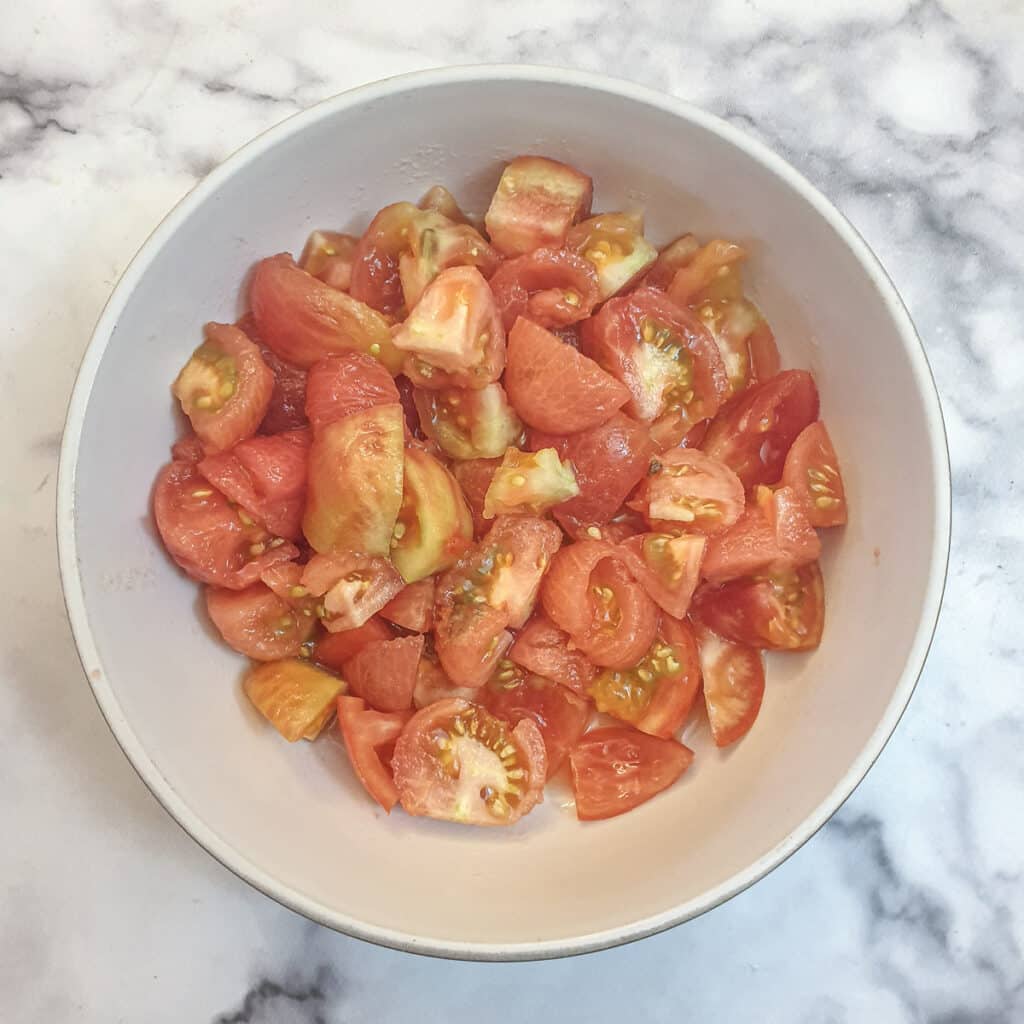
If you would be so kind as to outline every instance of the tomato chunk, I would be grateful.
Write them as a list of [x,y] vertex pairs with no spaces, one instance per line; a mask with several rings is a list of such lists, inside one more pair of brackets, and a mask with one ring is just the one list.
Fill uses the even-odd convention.
[[455,463],[452,471],[462,489],[473,518],[474,535],[478,540],[490,529],[491,521],[483,517],[484,501],[492,479],[502,460],[497,458],[491,459],[476,459]]
[[459,266],[475,266],[484,277],[490,277],[499,266],[500,256],[469,223],[450,223],[436,215],[420,217],[411,225],[408,238],[409,250],[399,257],[399,270],[405,304],[409,308],[415,306],[427,286],[444,270]]
[[643,280],[644,285],[662,290],[667,290],[679,268],[689,263],[700,248],[700,244],[694,235],[688,233],[676,239],[663,248]]
[[543,787],[546,774],[546,755],[542,734],[532,718],[524,718],[513,728],[478,705],[454,697],[426,707],[412,716],[396,743],[392,766],[402,806],[410,814],[474,825],[506,825],[514,823],[543,799]]
[[474,701],[479,693],[479,689],[456,686],[442,669],[428,640],[417,667],[417,679],[413,694],[413,704],[416,709],[421,709],[437,702],[455,697],[469,701]]
[[304,568],[301,579],[302,585],[313,595],[320,598],[318,612],[329,632],[340,632],[362,626],[400,592],[404,584],[390,562],[383,558],[350,552],[319,554],[313,556]]
[[230,590],[218,587],[207,587],[205,593],[206,605],[209,616],[227,644],[235,650],[255,660],[270,661],[297,656],[317,625],[315,619],[296,615],[288,603],[277,596],[263,582],[256,582],[242,590]]
[[566,327],[588,317],[600,298],[598,279],[593,266],[584,258],[569,250],[542,248],[503,263],[492,276],[490,284],[505,330],[509,331],[520,316],[546,328]]
[[344,353],[325,357],[313,365],[308,372],[305,400],[306,415],[315,432],[350,415],[381,405],[392,405],[400,402],[399,392],[391,375],[378,361],[362,353]]
[[410,710],[417,677],[417,669],[424,645],[423,636],[414,636],[387,640],[368,642],[346,663],[343,674],[355,695],[363,699],[376,710],[386,712]]
[[263,360],[258,347],[237,327],[209,322],[204,329],[205,340],[195,351],[174,382],[173,391],[204,447],[210,451],[224,450],[255,433],[268,409],[274,387],[274,375]]
[[283,360],[260,339],[255,319],[250,312],[239,320],[238,326],[258,347],[264,362],[274,375],[274,384],[269,404],[259,429],[263,434],[275,434],[306,426],[305,405],[306,371]]
[[655,603],[672,617],[682,619],[687,613],[699,579],[706,541],[702,536],[675,536],[667,534],[647,533],[632,536],[620,544],[631,572]]
[[407,585],[380,612],[381,617],[413,632],[426,633],[433,629],[433,611],[435,588],[434,578],[428,578]]
[[485,217],[485,226],[494,246],[505,255],[521,255],[544,246],[558,248],[564,245],[570,226],[589,213],[592,194],[592,182],[590,178],[568,165],[544,157],[520,156],[510,162],[504,170]]
[[360,626],[340,632],[326,634],[316,641],[313,651],[313,659],[318,663],[338,673],[343,672],[345,664],[365,646],[371,642],[394,639],[396,633],[379,617],[374,616],[368,619]]
[[343,681],[303,661],[288,659],[258,664],[248,672],[243,682],[243,689],[252,704],[287,741],[294,742],[300,739],[314,740],[336,711],[336,699],[345,690]]
[[518,633],[508,653],[509,659],[529,672],[552,680],[584,697],[589,695],[589,685],[597,670],[584,654],[572,645],[569,635],[553,623],[542,611],[537,611]]
[[690,749],[674,740],[657,738],[626,727],[607,727],[590,731],[569,754],[577,816],[582,821],[602,820],[630,811],[672,785],[689,768],[694,756]]
[[794,441],[785,459],[782,480],[784,486],[791,488],[801,503],[811,525],[818,528],[844,525],[847,520],[847,504],[844,485],[833,446],[824,424],[818,421],[805,428]]
[[444,216],[455,223],[469,223],[469,219],[465,215],[452,193],[442,185],[434,185],[427,191],[418,203],[419,208],[425,210],[431,210]]
[[357,697],[343,696],[337,700],[337,719],[351,764],[359,780],[372,798],[389,813],[399,800],[398,792],[386,761],[385,752],[392,747],[411,716],[408,712],[385,713],[367,709],[364,701]]
[[562,434],[582,431],[608,420],[630,398],[626,388],[594,362],[531,321],[519,318],[509,334],[505,387],[513,407],[526,423],[539,430]]
[[719,747],[725,747],[737,741],[749,731],[759,712],[763,698],[765,685],[763,661],[760,651],[752,647],[732,643],[701,627],[697,634],[706,709],[715,744]]
[[624,213],[604,213],[582,222],[570,230],[567,239],[568,248],[578,253],[594,266],[597,275],[599,290],[599,300],[603,301],[629,288],[657,259],[659,253],[643,236],[643,215]]
[[501,457],[508,447],[521,443],[524,431],[523,425],[509,403],[501,384],[493,383],[479,389],[451,388],[436,390],[413,389],[413,397],[424,434],[435,442],[447,455],[460,460]]
[[359,240],[355,236],[328,230],[314,230],[309,236],[298,263],[301,268],[330,286],[346,292],[351,284],[352,269]]
[[561,461],[555,448],[548,448],[535,452],[525,453],[510,447],[493,475],[484,499],[483,517],[489,520],[500,514],[539,513],[580,494],[571,463]]

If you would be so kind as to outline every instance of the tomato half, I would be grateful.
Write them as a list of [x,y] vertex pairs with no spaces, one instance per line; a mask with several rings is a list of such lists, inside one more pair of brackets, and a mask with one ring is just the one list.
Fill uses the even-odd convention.
[[385,752],[392,747],[411,716],[408,712],[384,713],[368,709],[364,701],[358,697],[342,696],[337,700],[337,719],[349,758],[357,777],[371,797],[389,813],[398,802],[399,795],[389,768],[385,763]]
[[777,481],[782,473],[786,455],[798,435],[818,417],[819,403],[817,390],[812,376],[804,370],[788,370],[752,387],[729,403],[712,422],[702,446],[705,453],[729,466],[737,475],[745,488]]
[[555,555],[541,590],[542,605],[549,618],[569,634],[574,644],[596,665],[613,668],[629,668],[637,663],[654,641],[658,624],[657,607],[629,572],[616,548],[607,542],[587,540],[568,545]]
[[298,557],[298,548],[281,538],[272,536],[263,525],[232,505],[225,496],[202,477],[194,463],[173,461],[160,471],[154,488],[153,505],[155,521],[165,548],[177,564],[191,577],[203,583],[239,590],[259,580],[262,572],[271,566]]
[[719,635],[736,643],[772,650],[810,650],[820,645],[824,622],[825,609],[823,580],[818,563],[814,562],[790,572],[772,576],[732,580],[720,586],[703,588],[695,598],[693,617]]
[[268,409],[274,387],[274,375],[264,362],[257,345],[235,326],[208,322],[204,329],[204,342],[195,351],[176,379],[172,390],[192,424],[193,429],[208,451],[224,450],[255,433]]
[[810,524],[818,528],[844,525],[847,520],[847,504],[844,485],[833,446],[824,424],[818,421],[805,428],[797,437],[786,456],[782,477],[783,484],[792,489],[802,504]]
[[433,629],[433,611],[435,588],[434,578],[428,578],[407,585],[380,612],[381,617],[405,629],[419,633],[426,633]]
[[327,425],[317,432],[310,449],[307,500],[303,521],[303,532],[315,551],[352,550],[377,555],[388,555],[403,496],[403,451],[404,419],[401,404],[375,406]]
[[681,424],[684,431],[701,420],[714,415],[730,389],[724,365],[713,338],[691,311],[678,307],[657,289],[643,287],[631,294],[605,302],[598,314],[585,323],[581,331],[582,350],[630,390],[631,399],[625,411],[641,420],[652,421],[663,417]]
[[520,316],[546,328],[564,327],[587,318],[600,298],[598,279],[592,263],[570,250],[541,248],[530,253],[504,262],[491,277],[490,284],[505,330],[509,331]]
[[263,583],[254,583],[242,590],[229,590],[218,587],[206,587],[205,597],[208,614],[226,643],[236,651],[256,660],[270,661],[299,655],[303,645],[309,638],[316,626],[316,620],[296,614],[290,606]]
[[318,613],[329,632],[340,632],[361,626],[397,595],[405,584],[389,561],[383,558],[350,552],[313,555],[303,570],[301,583],[313,595],[320,598]]
[[700,686],[701,676],[696,644],[691,627],[686,622],[676,620],[667,615],[662,617],[654,643],[639,661],[629,669],[603,669],[591,681],[587,690],[598,710],[629,723],[641,731],[655,736],[669,737],[682,726],[691,709]]
[[629,393],[623,385],[594,362],[531,321],[519,318],[509,333],[505,387],[511,404],[522,419],[535,429],[560,434],[573,433],[593,427],[609,419],[629,398]]
[[314,740],[336,711],[336,700],[346,687],[342,680],[303,661],[295,659],[285,659],[259,664],[250,669],[243,681],[243,690],[253,705],[287,741],[294,742],[300,739]]
[[395,632],[380,618],[374,615],[360,626],[337,633],[327,633],[318,639],[313,650],[313,660],[339,673],[343,672],[344,666],[358,651],[371,642],[395,639]]
[[672,617],[682,619],[687,613],[695,590],[700,579],[700,570],[706,544],[705,538],[698,536],[673,536],[668,534],[646,533],[633,536],[620,543],[620,549],[624,552],[631,572],[655,603]]
[[505,255],[521,255],[542,247],[558,248],[564,245],[569,229],[573,223],[589,214],[592,195],[592,182],[590,178],[568,165],[542,157],[518,156],[505,167],[485,217],[486,230],[496,248]]
[[386,712],[410,710],[417,677],[417,668],[425,641],[421,635],[387,640],[368,642],[345,664],[343,674],[353,694],[363,699],[376,710]]
[[694,757],[693,751],[674,740],[657,738],[627,727],[606,727],[590,731],[569,754],[577,816],[582,821],[602,820],[622,814],[633,809],[669,787],[686,771]]
[[505,825],[514,823],[542,800],[546,773],[546,755],[542,734],[532,718],[524,718],[513,728],[478,705],[453,697],[422,709],[411,718],[396,743],[392,766],[402,806],[410,814],[475,825]]
[[239,443],[227,452],[219,452],[205,457],[198,465],[199,472],[215,487],[254,519],[262,521],[270,533],[292,540],[300,540],[307,479],[307,462],[311,438],[307,429],[303,428],[276,435],[253,437]]
[[406,354],[403,370],[415,385],[430,389],[454,387],[481,388],[501,377],[505,364],[504,331],[490,290],[484,278],[475,267],[457,267],[441,272],[425,290],[406,320],[397,328],[393,338],[395,347]]
[[257,266],[250,285],[250,302],[259,333],[265,343],[284,361],[305,369],[325,356],[336,352],[355,351],[366,353],[378,359],[394,374],[401,370],[402,358],[392,344],[388,322],[379,312],[348,294],[326,284],[298,267],[286,252],[263,260]]
[[476,459],[454,463],[452,471],[461,487],[473,518],[474,536],[479,539],[490,529],[491,521],[483,517],[483,510],[486,494],[495,473],[502,460],[498,458]]
[[581,738],[590,718],[591,708],[588,702],[551,680],[525,672],[511,660],[502,660],[494,676],[479,692],[478,701],[492,714],[514,725],[526,718],[534,720],[541,733],[547,756],[547,778],[553,776],[561,766],[568,752]]
[[584,257],[595,268],[599,289],[599,300],[603,301],[629,288],[657,259],[659,253],[643,236],[643,215],[624,213],[604,213],[591,218],[578,224],[569,231],[566,244],[568,248]]
[[351,284],[352,269],[359,240],[354,236],[328,230],[315,230],[310,234],[297,265],[330,286],[346,292]]
[[706,628],[698,627],[697,636],[706,710],[715,744],[719,747],[731,745],[748,732],[758,715],[764,695],[765,681],[762,655],[756,648],[733,643],[720,637]]
[[582,696],[587,696],[589,684],[597,670],[587,657],[573,645],[568,634],[553,623],[542,611],[537,611],[517,634],[514,642],[508,652],[509,659],[529,672],[552,680]]
[[400,396],[394,380],[383,365],[370,356],[360,353],[343,353],[325,357],[313,365],[308,372],[305,400],[306,416],[315,431],[355,413],[380,405],[399,404]]
[[555,448],[548,448],[533,452],[523,452],[510,447],[493,475],[485,496],[483,515],[485,519],[493,519],[496,515],[530,513],[537,514],[577,496],[580,492],[571,463],[561,461]]
[[413,389],[413,398],[423,433],[437,444],[447,455],[460,460],[501,457],[507,448],[520,444],[524,433],[523,424],[512,408],[501,384],[493,383],[479,389],[453,388],[435,390]]

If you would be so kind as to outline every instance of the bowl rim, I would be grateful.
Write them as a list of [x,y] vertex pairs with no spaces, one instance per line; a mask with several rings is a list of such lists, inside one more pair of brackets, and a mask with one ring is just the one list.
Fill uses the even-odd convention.
[[[194,186],[163,218],[130,261],[102,310],[82,360],[68,406],[59,459],[56,508],[59,569],[66,608],[82,666],[101,712],[119,746],[151,793],[185,832],[232,873],[279,903],[326,927],[395,950],[461,960],[492,961],[540,960],[587,953],[635,941],[697,917],[737,895],[776,868],[808,841],[846,801],[877,759],[907,707],[925,663],[937,623],[948,567],[951,524],[951,490],[949,452],[940,401],[926,353],[908,312],[881,263],[854,227],[812,183],[769,147],[720,118],[675,97],[629,81],[573,69],[523,64],[471,64],[412,71],[350,89],[284,119],[243,145]],[[185,219],[235,173],[283,141],[342,110],[425,87],[482,81],[515,81],[558,85],[607,93],[656,108],[695,125],[720,138],[776,176],[812,206],[855,257],[883,301],[903,343],[924,408],[932,459],[937,471],[934,492],[934,539],[928,582],[911,648],[889,705],[862,750],[823,801],[776,847],[701,896],[624,925],[569,938],[512,943],[461,941],[409,933],[356,920],[275,879],[198,817],[151,760],[120,706],[92,637],[79,568],[76,532],[76,472],[83,425],[94,381],[114,328],[138,282],[157,253]]]

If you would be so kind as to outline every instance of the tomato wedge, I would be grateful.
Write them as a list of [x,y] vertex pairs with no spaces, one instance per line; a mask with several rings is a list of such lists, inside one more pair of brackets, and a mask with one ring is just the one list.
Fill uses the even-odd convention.
[[570,462],[563,462],[554,448],[548,448],[533,452],[523,452],[510,447],[493,475],[485,496],[483,514],[484,519],[493,519],[496,515],[528,513],[537,514],[577,496],[580,492]]
[[618,212],[601,214],[578,224],[570,230],[567,239],[567,247],[585,258],[595,268],[599,289],[599,300],[603,301],[629,288],[657,259],[659,253],[643,236],[643,215]]
[[345,664],[360,650],[371,642],[395,639],[395,632],[380,618],[375,616],[370,618],[360,626],[340,632],[324,634],[316,643],[313,650],[313,660],[339,673],[343,672]]
[[287,741],[294,742],[300,739],[314,740],[336,711],[336,700],[344,690],[345,685],[342,680],[296,658],[262,663],[250,669],[243,682],[243,690],[253,705]]
[[307,501],[303,522],[303,532],[313,549],[320,552],[339,550],[359,551],[375,555],[387,555],[402,502],[403,488],[403,449],[404,419],[401,404],[380,405],[352,415],[319,429],[310,450]]
[[405,586],[380,612],[381,617],[413,632],[426,633],[433,629],[433,613],[435,582],[432,577]]
[[818,528],[844,525],[847,520],[847,504],[843,482],[833,445],[824,424],[818,421],[805,428],[797,437],[786,456],[782,477],[783,485],[792,488],[802,505],[811,525]]
[[410,710],[417,677],[417,668],[425,641],[421,635],[387,640],[367,642],[345,665],[343,675],[350,685],[352,693],[363,699],[376,710],[386,712]]
[[499,383],[493,383],[479,389],[453,388],[434,390],[413,389],[413,398],[423,433],[432,440],[448,455],[456,459],[500,458],[508,447],[520,445],[524,432],[524,426],[508,402],[505,391]]
[[687,613],[695,590],[700,579],[700,570],[706,544],[705,538],[700,536],[674,536],[669,534],[647,533],[635,535],[620,543],[620,549],[625,555],[631,572],[655,603],[672,617],[682,619]]
[[336,352],[359,351],[377,358],[394,374],[401,370],[402,358],[392,344],[388,322],[379,312],[348,294],[331,287],[298,267],[286,252],[263,260],[257,265],[250,287],[250,302],[259,333],[266,344],[282,359],[301,368],[307,368],[325,356]]
[[719,748],[731,745],[747,733],[758,715],[763,698],[765,685],[763,661],[760,651],[752,647],[733,643],[720,637],[706,628],[698,627],[697,635],[706,709],[714,741]]
[[328,230],[315,230],[310,234],[297,265],[330,286],[346,292],[350,288],[353,264],[359,240],[355,236]]
[[565,327],[587,318],[601,297],[597,274],[589,261],[569,250],[540,248],[530,253],[502,263],[489,281],[505,330],[509,331],[520,316],[545,328]]
[[550,679],[584,697],[588,696],[590,683],[598,669],[572,644],[569,635],[553,623],[542,611],[537,611],[517,634],[514,642],[508,652],[508,658],[531,673]]
[[177,564],[191,577],[203,583],[240,590],[259,580],[262,572],[271,566],[298,557],[298,548],[281,538],[272,536],[261,523],[256,522],[246,513],[235,508],[221,492],[211,486],[200,474],[195,463],[174,460],[160,471],[154,488],[153,507],[156,524],[165,548]]
[[406,354],[403,370],[415,385],[430,389],[454,387],[481,388],[501,377],[505,362],[504,332],[491,291],[481,273],[475,267],[456,267],[441,272],[425,290],[408,317],[396,331],[393,338],[395,347]]
[[208,614],[227,644],[235,650],[255,660],[270,661],[297,656],[317,625],[315,619],[296,615],[288,603],[277,596],[264,583],[256,582],[242,590],[230,590],[218,587],[206,587],[205,597]]
[[385,762],[391,760],[383,755],[395,742],[412,715],[406,712],[383,713],[366,708],[365,702],[358,697],[342,696],[337,700],[337,719],[351,764],[359,780],[371,797],[389,813],[398,802],[399,795],[390,771]]
[[317,611],[329,632],[340,632],[361,626],[380,610],[400,592],[404,584],[400,576],[386,559],[350,552],[314,555],[304,568],[301,581],[309,593],[322,599]]
[[727,405],[712,422],[702,446],[705,453],[729,466],[737,475],[745,488],[777,481],[782,473],[786,455],[798,435],[818,417],[819,403],[817,389],[812,376],[804,370],[788,370],[748,389]]
[[667,291],[677,271],[683,266],[689,263],[700,248],[700,244],[693,234],[685,234],[667,245],[659,252],[657,258],[643,280],[643,285]]
[[258,347],[238,328],[227,324],[208,323],[204,329],[205,340],[195,351],[174,382],[173,392],[191,423],[194,431],[208,451],[224,450],[255,433],[268,409],[274,387],[274,375],[263,360]]
[[441,701],[420,710],[409,720],[396,744],[392,766],[402,806],[410,814],[474,825],[506,825],[514,823],[542,800],[546,771],[546,755],[542,734],[532,718],[524,718],[513,728],[478,705],[456,698]]
[[553,559],[541,591],[541,602],[548,617],[569,634],[574,644],[596,665],[612,668],[629,668],[637,663],[654,641],[658,625],[657,607],[629,572],[621,554],[614,546],[604,541],[577,541],[562,549]]
[[455,463],[451,469],[460,486],[472,514],[475,538],[480,539],[490,528],[492,521],[484,518],[483,510],[486,494],[494,475],[502,460],[498,458],[482,459],[482,458]]
[[694,757],[693,751],[674,740],[657,738],[626,727],[604,727],[589,732],[569,754],[577,816],[582,821],[602,820],[630,811],[672,785],[686,771]]
[[629,393],[623,385],[594,362],[531,321],[519,318],[509,334],[505,387],[512,406],[523,420],[535,429],[560,434],[582,431],[608,420],[629,398]]
[[431,210],[444,216],[455,223],[469,223],[469,220],[450,191],[441,185],[434,185],[426,192],[417,205],[423,210]]
[[790,572],[769,576],[732,580],[720,586],[703,588],[695,598],[693,614],[695,619],[722,637],[734,642],[764,649],[797,651],[814,649],[820,644],[824,623],[825,608],[823,580],[818,563],[814,562]]
[[525,254],[541,247],[559,248],[564,245],[569,229],[576,221],[589,214],[592,195],[592,180],[571,166],[547,158],[532,156],[519,156],[512,160],[504,169],[485,217],[485,226],[492,243],[502,254],[510,256]]
[[541,732],[547,756],[547,778],[553,776],[562,765],[569,751],[581,738],[589,721],[591,710],[589,703],[555,682],[537,675],[528,674],[510,660],[502,660],[494,677],[479,691],[478,700],[490,713],[514,725],[526,718],[533,720]]
[[411,226],[408,238],[410,250],[399,257],[399,270],[405,304],[410,309],[416,304],[426,288],[443,270],[458,266],[472,266],[477,268],[484,277],[490,277],[499,266],[500,256],[469,223],[450,223],[434,213],[420,216]]
[[391,375],[376,359],[362,353],[353,352],[333,355],[320,360],[309,369],[305,398],[306,415],[315,432],[354,413],[362,412],[375,406],[396,404],[400,402],[399,392]]

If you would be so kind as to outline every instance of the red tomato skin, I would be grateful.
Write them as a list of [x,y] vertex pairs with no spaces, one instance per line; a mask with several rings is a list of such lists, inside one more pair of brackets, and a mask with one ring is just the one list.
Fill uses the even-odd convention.
[[495,472],[502,462],[501,458],[456,461],[452,467],[453,474],[460,485],[472,515],[474,527],[474,536],[478,539],[485,535],[490,528],[492,521],[483,518],[484,499]]
[[264,362],[275,376],[270,401],[259,430],[262,434],[276,434],[305,426],[307,422],[304,410],[305,402],[306,376],[305,370],[280,359],[274,351],[265,344],[260,335],[253,313],[246,313],[236,324],[258,347]]
[[848,509],[843,481],[835,451],[824,423],[816,421],[805,428],[797,437],[786,456],[782,476],[782,485],[792,488],[802,505],[812,527],[825,528],[844,525],[847,521]]
[[242,590],[229,590],[218,587],[206,587],[205,600],[208,614],[228,646],[254,660],[271,661],[298,656],[304,642],[308,639],[316,625],[315,620],[294,615],[289,605],[278,597],[263,583],[256,582]]
[[689,715],[700,689],[701,675],[697,644],[693,629],[686,620],[663,615],[658,633],[673,649],[681,670],[669,685],[660,685],[644,716],[636,724],[636,728],[650,735],[667,738],[674,734],[684,723]]
[[427,578],[414,583],[408,584],[389,602],[380,610],[381,617],[405,629],[420,633],[427,633],[433,629],[433,611],[435,588],[434,578]]
[[171,448],[172,461],[194,464],[199,462],[204,458],[206,453],[200,440],[193,433],[175,441]]
[[328,356],[314,364],[309,370],[306,388],[305,407],[306,415],[315,432],[331,423],[376,406],[400,403],[400,395],[393,378],[377,360],[362,353],[350,352]]
[[720,749],[736,742],[749,731],[757,717],[762,703],[765,686],[763,660],[760,651],[753,647],[735,644],[699,625],[696,628],[705,702],[714,742]]
[[390,317],[398,316],[404,310],[404,297],[400,273],[400,258],[403,251],[408,248],[408,235],[412,220],[420,213],[416,207],[406,201],[387,205],[378,211],[359,240],[354,251],[349,283],[349,291],[355,298]]
[[376,616],[369,619],[359,627],[335,633],[326,633],[316,642],[313,653],[313,660],[341,674],[344,669],[345,664],[370,642],[387,641],[395,638],[395,633],[386,622]]
[[376,710],[384,712],[396,712],[410,709],[417,676],[417,668],[425,642],[421,635],[384,641],[372,641],[364,645],[345,665],[343,674],[354,694],[363,699]]
[[530,672],[553,680],[581,697],[588,696],[588,687],[597,670],[582,652],[574,648],[568,634],[553,623],[542,611],[537,611],[518,633],[508,653],[510,659]]
[[337,718],[349,758],[359,780],[372,798],[389,814],[398,801],[399,795],[391,774],[382,761],[381,751],[394,743],[411,716],[408,712],[383,713],[366,708],[365,702],[358,697],[342,696],[338,698]]
[[542,249],[501,263],[489,282],[505,329],[509,332],[519,317],[523,317],[546,329],[565,327],[587,318],[601,297],[594,268],[585,258],[565,249]]
[[607,819],[630,811],[672,785],[687,770],[694,757],[693,751],[674,740],[650,736],[631,728],[614,726],[596,729],[586,734],[569,756],[578,819],[584,822]]
[[[670,538],[655,534],[638,534],[618,543],[633,576],[644,588],[653,601],[666,613],[676,619],[683,619],[688,612],[693,595],[700,580],[700,569],[706,544],[704,537]],[[667,545],[679,545],[685,548],[685,562],[677,566],[668,578],[658,571],[658,566],[652,562],[650,552],[651,542],[663,541]]]
[[509,401],[519,416],[532,428],[546,432],[573,433],[591,428],[611,418],[630,396],[626,388],[596,364],[535,323],[520,317],[509,332],[507,365],[504,382]]

